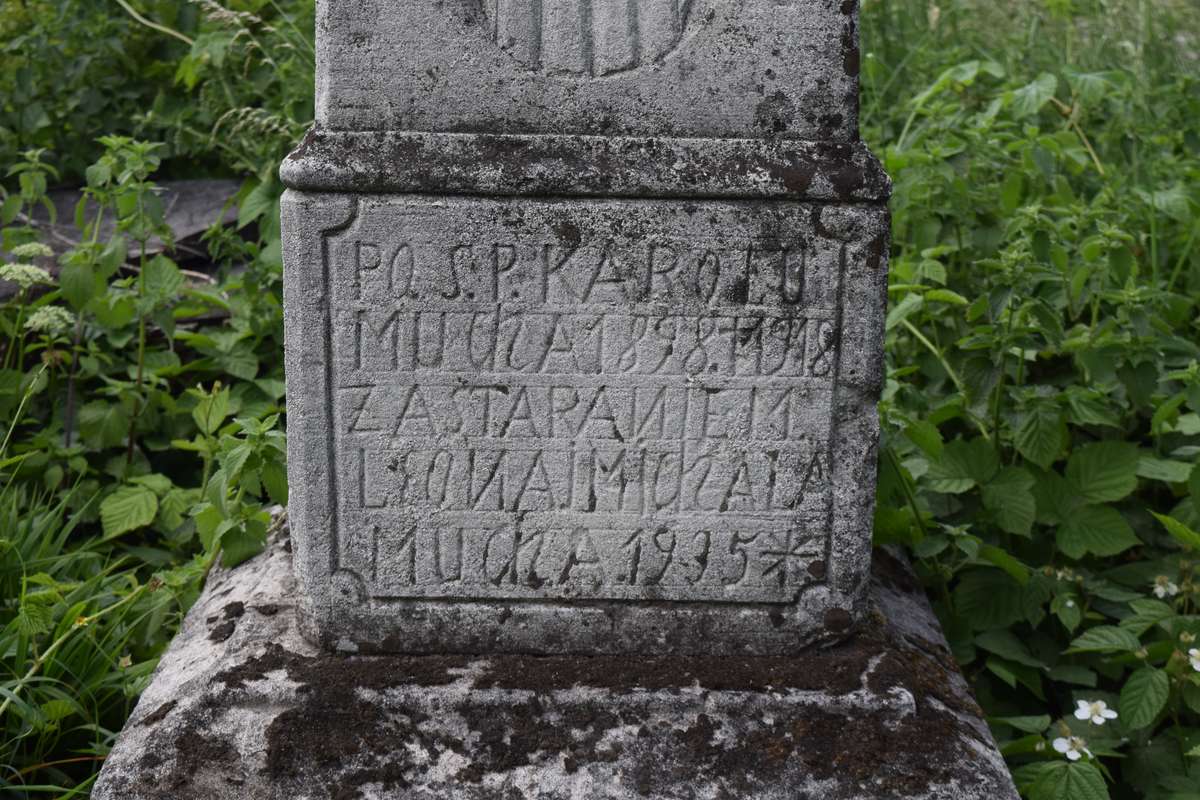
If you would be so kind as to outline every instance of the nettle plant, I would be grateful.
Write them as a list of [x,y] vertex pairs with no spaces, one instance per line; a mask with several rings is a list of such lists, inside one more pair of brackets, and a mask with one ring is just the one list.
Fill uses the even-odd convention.
[[980,58],[950,68],[878,131],[889,172],[896,178],[894,257],[887,334],[891,369],[885,393],[878,540],[909,547],[952,644],[987,712],[1023,793],[1034,800],[1091,800],[1113,796],[1176,800],[1200,799],[1200,368],[1199,256],[1200,92],[1194,77],[1179,77],[1152,90],[1127,72],[1071,72],[1010,78],[1013,68]]
[[[6,389],[4,410],[11,412],[22,391],[32,388],[36,402],[24,404],[21,417],[7,417],[15,429],[13,453],[20,458],[13,479],[39,482],[46,492],[71,494],[77,506],[98,497],[94,512],[106,540],[154,530],[154,546],[187,553],[199,527],[210,555],[224,549],[227,563],[253,553],[264,541],[263,502],[287,502],[281,437],[277,427],[284,390],[277,359],[268,357],[269,370],[262,369],[259,359],[279,350],[279,287],[262,286],[261,270],[255,272],[256,294],[235,299],[230,291],[245,287],[245,276],[233,276],[222,285],[199,273],[186,274],[167,256],[171,243],[160,194],[149,178],[158,166],[158,146],[121,137],[104,137],[104,155],[86,171],[87,185],[75,213],[81,242],[60,255],[58,279],[36,264],[8,263],[0,271],[18,282],[21,291],[4,307],[0,322],[8,334],[0,383]],[[9,203],[3,246],[16,257],[32,254],[44,262],[53,261],[50,249],[36,240],[37,229],[20,223],[29,204],[43,202],[48,167],[33,153],[20,174],[37,176],[18,203]],[[225,518],[219,538],[197,519],[214,506]]]
[[284,388],[277,356],[281,343],[278,268],[261,263],[219,279],[183,271],[172,259],[161,197],[150,177],[158,166],[158,146],[121,137],[105,137],[103,156],[87,170],[87,187],[75,213],[80,242],[56,255],[30,221],[32,207],[44,204],[53,170],[40,152],[30,153],[9,171],[18,177],[19,189],[1,197],[0,277],[17,290],[0,307],[0,585],[0,727],[0,762],[16,766],[16,781],[74,782],[39,753],[68,750],[85,753],[62,763],[71,764],[102,758],[111,731],[118,729],[205,575],[218,560],[235,565],[263,548],[272,518],[267,505],[287,503],[283,435],[279,428]]

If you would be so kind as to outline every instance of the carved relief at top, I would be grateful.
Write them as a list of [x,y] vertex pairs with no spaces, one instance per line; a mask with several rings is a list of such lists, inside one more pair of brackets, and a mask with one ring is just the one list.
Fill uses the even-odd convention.
[[678,47],[686,32],[693,0],[479,0],[491,37],[499,46],[527,68],[547,74],[582,77],[599,77],[626,72],[658,61]]

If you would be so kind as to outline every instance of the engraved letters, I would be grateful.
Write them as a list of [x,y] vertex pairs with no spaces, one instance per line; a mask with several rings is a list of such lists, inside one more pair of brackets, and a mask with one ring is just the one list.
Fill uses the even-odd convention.
[[839,345],[842,246],[814,235],[688,235],[676,229],[615,232],[601,223],[585,231],[570,221],[515,240],[494,222],[485,234],[467,220],[446,220],[434,226],[383,203],[330,243],[330,269],[334,272],[332,396],[340,516],[371,540],[356,539],[342,558],[365,566],[370,595],[378,599],[462,597],[787,603],[816,578],[809,567],[826,558],[832,492],[830,458]]

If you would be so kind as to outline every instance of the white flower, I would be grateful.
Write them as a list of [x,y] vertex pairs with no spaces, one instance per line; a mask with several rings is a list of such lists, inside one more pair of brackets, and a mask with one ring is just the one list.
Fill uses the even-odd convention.
[[1115,710],[1108,708],[1106,702],[1102,700],[1090,701],[1079,700],[1074,714],[1077,720],[1088,721],[1096,725],[1102,725],[1108,720],[1115,719],[1119,716]]
[[1085,754],[1090,758],[1092,755],[1091,751],[1087,749],[1085,740],[1073,736],[1068,738],[1062,737],[1057,738],[1053,741],[1052,745],[1055,751],[1065,755],[1071,761],[1077,761]]
[[1188,651],[1188,655],[1191,666],[1195,671],[1200,672],[1200,648],[1193,648]]
[[34,311],[26,320],[25,327],[30,331],[46,333],[51,336],[57,336],[69,330],[75,324],[75,318],[73,314],[64,308],[56,306],[45,306]]
[[1065,607],[1070,609],[1076,607],[1076,602],[1072,599],[1068,599],[1065,603]]
[[25,244],[17,245],[12,249],[12,253],[16,258],[23,259],[35,258],[39,257],[46,258],[53,256],[53,252],[49,246],[39,242],[30,242]]
[[1174,583],[1166,576],[1161,575],[1156,577],[1153,592],[1159,599],[1161,599],[1178,594],[1179,590],[1178,586]]
[[0,265],[0,280],[10,281],[17,284],[23,292],[36,283],[47,284],[53,284],[51,276],[46,270],[31,264],[19,263]]

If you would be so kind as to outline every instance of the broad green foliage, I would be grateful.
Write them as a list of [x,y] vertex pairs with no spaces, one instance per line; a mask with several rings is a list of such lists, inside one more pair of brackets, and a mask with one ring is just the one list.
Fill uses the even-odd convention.
[[[895,180],[894,241],[877,540],[909,548],[957,656],[987,713],[1024,796],[1033,800],[1200,799],[1200,329],[1200,10],[1191,0],[863,0],[863,131]],[[21,289],[0,311],[0,764],[0,788],[12,797],[81,796],[209,568],[253,556],[268,535],[269,505],[286,503],[277,164],[311,120],[313,2],[305,0],[26,0],[0,5],[0,165],[1,272]],[[180,269],[173,253],[147,254],[148,241],[168,238],[154,180],[216,173],[244,178],[236,230],[210,230],[205,242],[221,273],[212,281]],[[99,216],[79,208],[82,244],[57,258],[58,277],[27,216],[60,183],[84,186],[117,233],[102,236]]]
[[1200,10],[1194,4],[1078,1],[1053,4],[864,3],[864,130],[896,179],[893,268],[887,336],[890,370],[883,411],[885,427],[877,540],[910,547],[952,644],[987,712],[1025,796],[1038,800],[1200,799],[1200,694],[1200,599],[1196,574],[1200,560],[1200,326]]
[[[0,275],[21,290],[0,306],[0,762],[0,789],[8,796],[82,796],[208,570],[216,563],[235,564],[261,551],[272,524],[268,506],[286,503],[287,485],[281,416],[283,395],[277,164],[310,120],[312,59],[311,4],[248,0],[232,4],[159,0],[125,4],[163,29],[148,28],[116,4],[27,1],[0,9],[1,48],[20,57],[0,77]],[[163,173],[189,174],[199,170],[245,176],[237,232],[214,229],[205,238],[219,272],[210,278],[177,265],[155,181]],[[56,257],[28,221],[52,185],[83,185],[92,205],[79,204],[74,221],[81,243]],[[131,131],[161,142],[130,138]]]

